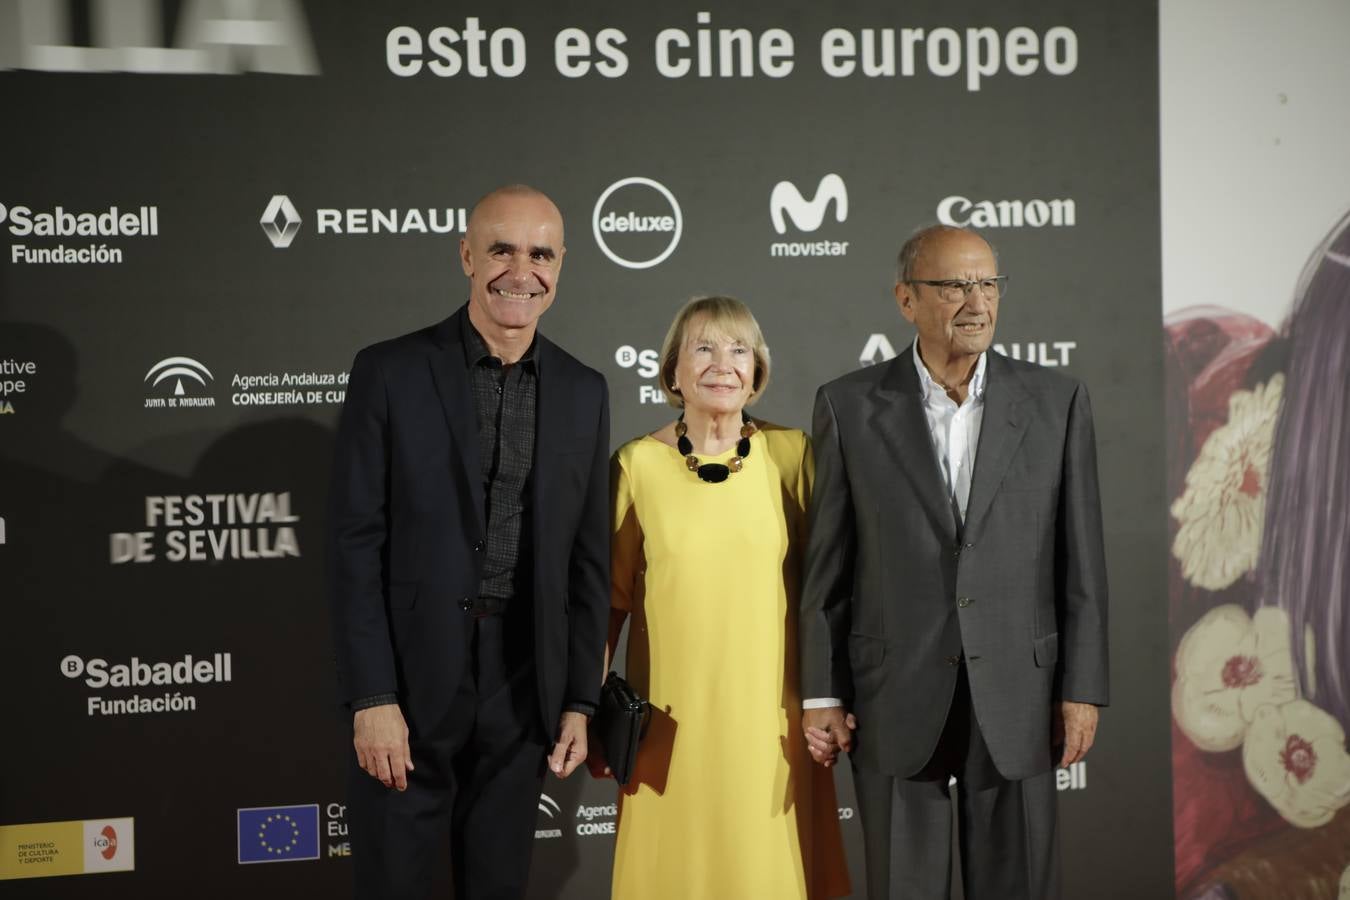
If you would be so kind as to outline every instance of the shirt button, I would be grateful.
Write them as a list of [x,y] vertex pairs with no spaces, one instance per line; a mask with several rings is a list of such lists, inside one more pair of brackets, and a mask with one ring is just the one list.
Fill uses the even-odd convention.
[[963,608],[967,608],[974,602],[971,598],[967,597],[960,597],[957,603],[958,607]]
[[504,392],[502,386],[499,385],[495,387],[496,394],[500,395]]
[[473,601],[466,597],[459,602],[459,606],[463,612],[467,612],[471,611],[473,607]]
[[971,543],[967,543],[964,545],[964,549],[969,550],[975,549],[974,548],[975,544]]

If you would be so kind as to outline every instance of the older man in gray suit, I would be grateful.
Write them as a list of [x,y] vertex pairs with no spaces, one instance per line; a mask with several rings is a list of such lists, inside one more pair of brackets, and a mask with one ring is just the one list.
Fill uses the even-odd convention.
[[814,414],[816,476],[800,627],[803,727],[814,758],[829,766],[841,750],[850,751],[863,826],[869,898],[946,898],[950,891],[951,778],[956,778],[963,883],[968,900],[1037,900],[1059,896],[1054,767],[1079,761],[1093,743],[1099,707],[1108,701],[1107,593],[1092,419],[1085,387],[1062,374],[989,352],[1006,280],[988,243],[969,230],[934,225],[915,234],[900,252],[895,294],[902,314],[916,327],[917,341],[895,359],[841,378],[819,389]]

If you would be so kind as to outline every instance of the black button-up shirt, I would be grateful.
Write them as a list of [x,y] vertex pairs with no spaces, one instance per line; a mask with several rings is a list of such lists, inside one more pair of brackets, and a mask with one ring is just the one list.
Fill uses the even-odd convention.
[[530,555],[520,550],[531,534],[530,481],[534,458],[538,385],[538,368],[534,343],[517,363],[506,367],[489,349],[466,315],[461,318],[464,353],[477,418],[480,464],[484,490],[487,535],[483,573],[474,613],[497,613],[520,591],[532,589],[532,575],[526,564]]

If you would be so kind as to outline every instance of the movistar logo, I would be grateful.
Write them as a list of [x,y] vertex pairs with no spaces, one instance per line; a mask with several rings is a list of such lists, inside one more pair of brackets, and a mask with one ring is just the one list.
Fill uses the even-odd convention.
[[848,198],[845,183],[839,175],[830,172],[820,180],[813,198],[807,201],[794,184],[788,181],[779,181],[772,190],[770,200],[770,213],[773,224],[778,234],[785,234],[787,230],[785,215],[799,231],[815,231],[821,226],[831,201],[835,203],[835,221],[842,223],[848,218]]

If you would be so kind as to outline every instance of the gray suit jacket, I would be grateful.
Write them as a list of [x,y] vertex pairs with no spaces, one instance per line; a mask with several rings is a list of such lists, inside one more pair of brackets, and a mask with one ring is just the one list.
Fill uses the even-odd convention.
[[946,490],[923,411],[920,380],[908,351],[888,363],[851,373],[819,389],[814,412],[815,482],[800,623],[802,697],[840,697],[859,719],[853,762],[867,770],[907,778],[926,764],[942,731],[964,652],[975,713],[995,764],[1004,778],[1023,779],[1051,768],[1051,702],[1061,699],[1104,705],[1108,702],[1107,591],[1093,428],[1086,388],[1065,375],[989,352],[983,420],[965,523],[959,523]]

